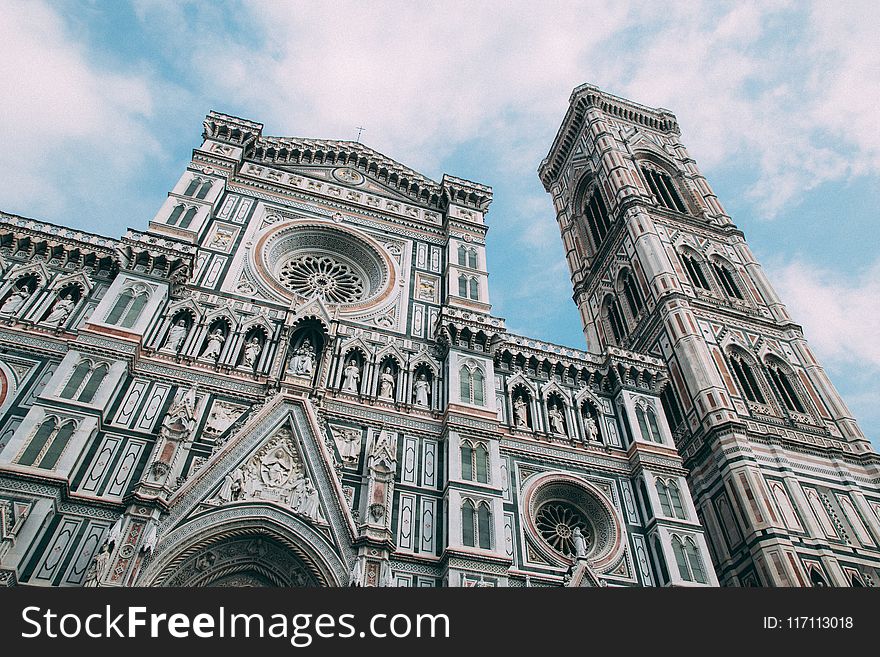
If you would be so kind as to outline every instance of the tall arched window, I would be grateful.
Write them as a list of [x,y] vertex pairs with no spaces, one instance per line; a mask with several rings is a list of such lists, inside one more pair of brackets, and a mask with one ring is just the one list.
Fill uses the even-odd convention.
[[788,374],[779,364],[770,360],[766,362],[767,372],[779,399],[782,401],[786,409],[791,412],[806,413],[805,408],[790,379]]
[[476,537],[477,533],[476,522],[476,511],[473,502],[466,500],[462,506],[461,513],[462,535],[462,541],[463,545],[471,547],[476,547]]
[[469,282],[470,298],[474,300],[479,300],[479,291],[478,282],[476,278],[471,278]]
[[478,265],[477,260],[477,253],[476,249],[470,248],[468,254],[468,266],[473,269],[477,269]]
[[459,369],[460,383],[460,398],[462,402],[483,406],[485,403],[485,378],[482,371],[478,365],[471,366],[464,365]]
[[204,181],[201,186],[196,196],[197,199],[205,199],[209,192],[212,186],[212,181]]
[[85,378],[91,370],[92,366],[91,362],[87,361],[81,361],[74,369],[71,376],[62,390],[59,396],[65,399],[73,399],[81,388]]
[[480,548],[485,549],[491,549],[491,513],[487,503],[481,502],[477,509],[477,520],[478,542]]
[[669,574],[667,569],[664,555],[659,538],[655,535],[652,541],[652,553],[655,563],[655,568],[660,576],[659,578],[662,583],[670,582]]
[[619,303],[616,297],[609,296],[606,302],[606,314],[608,323],[610,327],[614,343],[618,345],[622,344],[626,336],[627,330],[620,308]]
[[102,382],[104,381],[109,369],[106,364],[101,364],[93,370],[78,397],[78,401],[85,403],[90,403],[93,399]]
[[106,324],[117,324],[126,328],[131,328],[137,321],[148,299],[148,293],[145,289],[126,288],[119,296],[116,302],[108,314],[105,320]]
[[610,228],[610,221],[607,209],[603,200],[598,186],[596,186],[593,191],[586,204],[584,210],[585,220],[596,249],[600,248],[602,242]]
[[197,208],[193,207],[187,210],[182,219],[180,223],[180,228],[189,228],[190,224],[197,213]]
[[653,409],[646,404],[640,404],[636,406],[636,416],[642,438],[646,441],[662,443],[662,438],[657,421],[656,415]]
[[737,284],[734,276],[729,267],[717,261],[712,261],[712,268],[718,280],[728,297],[735,298],[742,300],[744,297]]
[[772,482],[770,485],[771,492],[782,514],[784,522],[788,528],[798,531],[803,531],[801,523],[786,492],[780,482]]
[[692,285],[707,291],[712,290],[706,277],[701,264],[698,259],[691,255],[683,252],[680,256],[688,277]]
[[671,179],[667,174],[648,167],[640,167],[646,181],[658,204],[667,209],[685,213],[686,209]]
[[729,356],[730,365],[744,395],[748,401],[763,404],[767,404],[751,366],[749,363],[738,354],[732,352]]
[[457,252],[458,260],[458,264],[462,266],[467,266],[467,249],[462,243],[458,248]]
[[48,469],[54,468],[76,428],[75,422],[71,420],[59,426],[56,418],[50,417],[43,421],[37,430],[33,438],[23,452],[18,462],[23,465],[31,466]]
[[687,581],[695,581],[701,583],[706,583],[706,575],[698,549],[692,537],[687,537],[684,539],[678,536],[673,536],[672,541],[672,546],[681,579]]
[[193,178],[184,192],[184,196],[193,196],[196,192],[200,186],[201,182],[199,178]]
[[658,478],[656,481],[656,487],[663,511],[666,516],[685,520],[687,519],[682,502],[679,488],[677,483],[673,480],[665,481]]
[[473,481],[473,469],[474,451],[472,445],[468,442],[463,442],[460,449],[461,455],[461,475],[463,480]]
[[632,317],[637,317],[644,307],[644,303],[639,286],[634,276],[631,271],[627,270],[621,277],[621,286],[628,303]]
[[459,289],[459,296],[464,298],[468,298],[468,278],[465,274],[460,274],[458,279]]
[[479,483],[489,483],[488,475],[489,471],[489,455],[488,451],[483,443],[478,443],[474,451],[476,481]]
[[181,216],[185,210],[185,206],[181,204],[174,207],[167,221],[167,225],[175,226]]
[[658,478],[655,482],[657,493],[659,497],[663,514],[669,517],[673,516],[672,509],[669,499],[668,488],[666,484],[663,480]]

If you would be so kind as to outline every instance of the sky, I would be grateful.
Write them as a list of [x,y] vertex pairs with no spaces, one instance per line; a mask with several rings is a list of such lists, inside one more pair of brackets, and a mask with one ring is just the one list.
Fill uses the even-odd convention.
[[756,255],[867,435],[880,445],[880,262],[877,211],[880,195],[880,2],[450,2],[204,2],[59,0],[54,2],[0,0],[0,79],[3,83],[0,129],[0,210],[117,237],[128,227],[144,229],[187,164],[200,139],[203,118],[211,109],[264,123],[264,135],[354,140],[361,125],[363,143],[437,181],[446,173],[493,186],[495,199],[489,213],[488,259],[493,313],[506,318],[510,331],[576,347],[585,347],[550,200],[535,174],[563,118],[572,89],[585,81],[648,106],[669,108],[678,118],[684,142]]

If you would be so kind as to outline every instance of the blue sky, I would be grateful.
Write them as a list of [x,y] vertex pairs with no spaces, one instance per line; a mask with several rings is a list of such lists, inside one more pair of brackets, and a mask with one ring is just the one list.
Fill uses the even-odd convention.
[[880,438],[880,312],[880,265],[877,212],[880,202],[880,5],[874,2],[667,2],[509,2],[225,2],[0,2],[0,79],[4,80],[1,161],[0,210],[117,236],[128,226],[144,228],[177,178],[199,140],[203,116],[212,109],[260,121],[269,135],[354,139],[357,125],[366,127],[361,141],[437,180],[444,172],[493,185],[496,199],[490,211],[489,258],[493,307],[513,331],[573,346],[584,346],[551,206],[535,172],[548,149],[574,87],[586,81],[646,105],[667,107],[678,116],[684,141],[751,246],[869,437]]

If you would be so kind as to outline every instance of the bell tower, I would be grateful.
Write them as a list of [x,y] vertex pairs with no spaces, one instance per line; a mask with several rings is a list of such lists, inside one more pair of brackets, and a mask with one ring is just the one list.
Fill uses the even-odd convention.
[[657,356],[665,360],[671,378],[663,393],[664,410],[687,469],[699,516],[709,533],[717,572],[722,585],[811,586],[880,585],[880,458],[872,448],[749,249],[741,230],[732,222],[681,141],[677,120],[668,110],[648,108],[584,84],[572,92],[569,108],[548,154],[539,167],[539,176],[553,201],[589,351],[597,353],[616,346]]

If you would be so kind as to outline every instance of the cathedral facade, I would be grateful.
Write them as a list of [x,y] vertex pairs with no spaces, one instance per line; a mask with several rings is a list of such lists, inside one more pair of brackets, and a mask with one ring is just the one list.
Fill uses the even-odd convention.
[[539,176],[553,199],[589,348],[588,352],[509,333],[492,310],[485,251],[491,188],[445,174],[437,183],[359,143],[265,136],[261,124],[211,111],[190,163],[149,224],[115,239],[2,213],[0,221],[0,577],[8,585],[49,586],[871,586],[880,577],[880,462],[683,146],[673,115],[579,86]]

